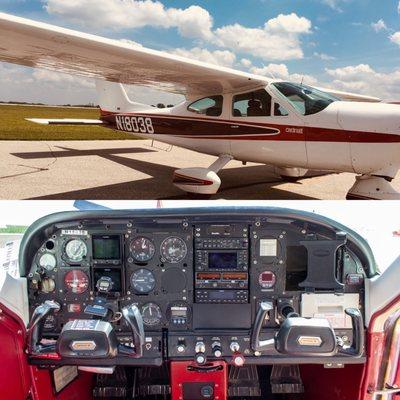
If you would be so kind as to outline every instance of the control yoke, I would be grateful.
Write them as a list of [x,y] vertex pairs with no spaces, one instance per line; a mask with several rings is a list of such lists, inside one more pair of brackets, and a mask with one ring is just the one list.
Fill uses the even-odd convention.
[[[76,357],[86,358],[94,355],[97,350],[97,358],[100,348],[102,352],[100,357],[122,355],[140,359],[143,355],[143,348],[145,340],[144,328],[142,316],[137,306],[133,305],[126,306],[122,310],[122,314],[131,330],[133,341],[133,346],[131,347],[119,343],[115,332],[111,324],[106,321],[96,324],[96,320],[75,320],[65,325],[56,344],[45,345],[41,344],[43,328],[46,317],[60,310],[60,304],[49,300],[36,307],[28,324],[27,339],[27,348],[28,354],[34,357],[47,357],[54,355],[70,357],[71,349],[75,348],[78,343],[81,346],[79,355],[74,353]],[[90,333],[92,347],[81,347],[88,344],[87,333]],[[96,342],[96,336],[102,341],[106,340],[106,343]],[[84,325],[85,329],[80,328],[79,323]]]
[[60,305],[56,302],[51,300],[47,300],[36,308],[33,313],[30,321],[28,325],[27,338],[28,353],[34,355],[40,355],[56,351],[55,350],[55,345],[41,345],[40,342],[42,337],[43,325],[45,321],[46,317],[60,310]]
[[316,318],[304,318],[300,317],[295,313],[290,314],[281,325],[279,330],[273,339],[264,340],[260,340],[261,333],[264,321],[268,313],[274,309],[273,301],[262,301],[259,306],[254,326],[253,327],[251,337],[251,348],[258,352],[267,350],[271,346],[275,345],[276,350],[281,353],[285,354],[311,356],[333,355],[337,354],[341,356],[361,357],[364,352],[364,346],[365,339],[363,318],[359,309],[353,308],[347,308],[344,312],[352,318],[353,340],[351,346],[344,346],[336,336],[335,333],[328,320]]

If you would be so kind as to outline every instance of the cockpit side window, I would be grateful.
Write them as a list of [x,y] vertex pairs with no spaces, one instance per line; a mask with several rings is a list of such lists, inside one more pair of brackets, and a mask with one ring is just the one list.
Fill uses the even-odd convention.
[[286,109],[279,104],[280,103],[274,102],[273,105],[274,116],[288,116],[289,114]]
[[272,85],[288,100],[299,113],[303,115],[310,115],[315,114],[323,110],[332,103],[341,100],[337,98],[317,89],[304,85],[296,84],[288,82],[279,82]]
[[223,95],[218,95],[216,96],[212,96],[200,99],[190,104],[187,108],[187,110],[195,113],[204,115],[217,117],[222,114],[223,104]]
[[232,108],[232,113],[233,117],[246,117],[271,116],[271,106],[272,100],[270,95],[263,89],[255,91],[237,95],[233,97]]

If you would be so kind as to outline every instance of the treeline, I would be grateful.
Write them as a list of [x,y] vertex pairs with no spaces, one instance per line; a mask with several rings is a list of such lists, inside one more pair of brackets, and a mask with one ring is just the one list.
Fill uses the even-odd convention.
[[[44,107],[49,106],[48,104],[40,103],[20,102],[18,101],[10,101],[6,102],[4,101],[0,101],[0,104],[22,105],[35,106],[42,106]],[[54,105],[52,106],[61,107],[66,107],[85,108],[99,108],[99,105],[96,105],[92,103],[88,103],[90,104],[68,104]],[[167,108],[171,108],[175,106],[172,104],[165,105],[164,103],[159,103],[155,105],[151,105],[151,107],[159,108],[160,109]]]

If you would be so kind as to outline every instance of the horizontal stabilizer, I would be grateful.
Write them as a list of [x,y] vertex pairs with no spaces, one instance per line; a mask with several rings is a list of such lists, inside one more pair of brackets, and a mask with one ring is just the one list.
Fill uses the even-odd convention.
[[46,119],[32,118],[28,118],[25,120],[35,123],[45,125],[79,125],[77,126],[84,125],[102,125],[104,121],[92,119]]

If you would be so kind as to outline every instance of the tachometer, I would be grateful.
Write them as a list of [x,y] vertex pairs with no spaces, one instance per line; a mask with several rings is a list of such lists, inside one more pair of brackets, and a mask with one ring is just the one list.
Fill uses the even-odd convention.
[[65,253],[68,259],[73,262],[79,262],[83,260],[86,256],[87,254],[87,246],[85,242],[81,239],[73,239],[69,241],[68,241],[65,247]]
[[141,262],[146,262],[152,259],[154,255],[155,251],[155,247],[153,242],[149,239],[145,237],[137,237],[131,241],[130,246],[130,251],[132,256],[136,261]]
[[49,271],[53,270],[56,266],[57,263],[54,255],[49,253],[43,253],[45,254],[41,255],[39,259],[39,266]]
[[158,325],[161,323],[162,317],[162,312],[160,308],[157,304],[153,303],[146,303],[146,304],[142,306],[142,313],[143,323],[148,326],[153,326]]
[[258,281],[259,281],[259,285],[264,289],[271,289],[275,286],[276,280],[276,275],[271,271],[265,271],[260,273]]
[[88,288],[89,286],[89,277],[83,271],[79,270],[72,270],[68,272],[67,272],[64,277],[64,283],[67,290],[75,294],[81,294],[85,292]]
[[154,289],[155,285],[155,278],[153,274],[150,270],[146,269],[140,269],[133,272],[131,276],[131,285],[135,292],[142,294],[149,293]]
[[161,254],[165,261],[171,263],[177,263],[184,259],[187,253],[187,247],[185,242],[182,238],[178,237],[169,237],[164,240],[161,245]]

